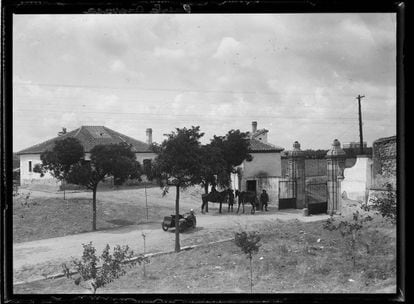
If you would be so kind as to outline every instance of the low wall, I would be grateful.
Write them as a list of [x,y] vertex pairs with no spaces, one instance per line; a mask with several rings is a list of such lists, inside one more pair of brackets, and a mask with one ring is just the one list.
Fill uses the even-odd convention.
[[44,191],[58,191],[60,188],[61,182],[56,179],[52,178],[34,178],[32,179],[22,178],[20,187],[26,189]]

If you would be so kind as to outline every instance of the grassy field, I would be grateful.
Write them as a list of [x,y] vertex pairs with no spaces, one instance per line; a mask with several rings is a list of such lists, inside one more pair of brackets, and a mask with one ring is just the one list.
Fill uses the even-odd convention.
[[[266,223],[256,228],[262,235],[260,252],[253,257],[253,293],[348,293],[395,292],[396,276],[396,248],[395,227],[378,219],[369,223],[363,232],[363,240],[370,244],[368,253],[366,246],[359,246],[355,268],[349,258],[348,248],[341,235],[336,231],[332,232],[322,229],[322,222],[303,223],[296,220],[285,222]],[[231,240],[211,246],[201,247],[186,251],[154,257],[146,268],[146,278],[140,265],[128,270],[127,275],[98,290],[97,293],[250,293],[248,259]],[[89,291],[76,285],[70,279],[62,278],[15,286],[14,293],[89,293]]]
[[[66,193],[66,200],[63,199],[63,194],[32,192],[27,200],[26,197],[28,192],[24,192],[13,199],[13,242],[19,242],[30,241],[92,231],[92,192],[84,192]],[[141,188],[123,189],[116,191],[100,190],[97,194],[97,229],[101,230],[135,224],[156,222],[160,223],[164,216],[175,213],[175,189],[171,190],[165,197],[161,197],[161,191],[159,187],[147,188],[147,198],[145,198],[145,190]],[[201,190],[194,189],[191,191],[183,192],[180,205],[182,209],[199,208],[201,204]],[[148,221],[146,206],[148,204]]]

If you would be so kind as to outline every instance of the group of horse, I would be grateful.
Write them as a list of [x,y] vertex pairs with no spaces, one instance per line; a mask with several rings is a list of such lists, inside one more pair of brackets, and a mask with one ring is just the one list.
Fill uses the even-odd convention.
[[244,206],[246,203],[250,203],[252,207],[251,214],[254,214],[256,209],[257,199],[255,192],[243,191],[236,190],[234,193],[232,189],[227,189],[222,191],[218,191],[214,190],[206,194],[202,194],[202,201],[201,212],[204,213],[204,207],[208,213],[208,202],[216,203],[220,203],[219,213],[222,213],[222,204],[227,202],[228,206],[228,212],[233,212],[233,206],[237,197],[238,199],[238,205],[237,214],[239,211],[242,204],[242,212],[245,213],[245,209]]

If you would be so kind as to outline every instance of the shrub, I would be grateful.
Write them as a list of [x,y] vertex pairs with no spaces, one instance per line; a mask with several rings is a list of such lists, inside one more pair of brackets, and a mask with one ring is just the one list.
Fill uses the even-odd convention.
[[383,184],[383,188],[385,189],[383,193],[379,193],[372,197],[369,202],[362,205],[362,208],[367,211],[372,210],[378,213],[384,218],[388,220],[395,225],[397,218],[397,202],[395,188],[391,182],[387,182]]
[[[143,256],[139,256],[135,259],[131,259],[135,256],[133,252],[128,246],[122,246],[117,245],[114,249],[112,254],[110,254],[110,246],[107,244],[100,257],[97,256],[95,247],[91,243],[82,245],[84,249],[82,258],[81,260],[77,259],[72,260],[72,264],[79,276],[75,278],[73,278],[69,269],[66,264],[62,264],[64,274],[69,278],[74,280],[75,284],[91,290],[94,295],[97,289],[104,286],[123,275],[126,273],[125,266],[127,261],[129,261],[129,267],[135,266],[138,263],[149,263],[149,259]],[[86,282],[86,286],[81,285],[82,282]],[[98,264],[102,264],[99,267]]]
[[371,216],[355,211],[353,214],[351,219],[347,219],[343,218],[338,224],[332,216],[325,222],[323,228],[331,231],[338,230],[345,241],[347,250],[350,254],[354,268],[356,265],[356,256],[357,246],[361,236],[361,231],[365,223],[372,220]]

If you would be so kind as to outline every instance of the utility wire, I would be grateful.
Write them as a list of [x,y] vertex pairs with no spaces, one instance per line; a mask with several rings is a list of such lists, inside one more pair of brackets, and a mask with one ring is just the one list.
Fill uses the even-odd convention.
[[[186,92],[209,93],[236,94],[246,94],[269,95],[283,95],[306,96],[314,96],[316,92],[304,93],[286,93],[274,92],[254,91],[256,90],[248,91],[220,90],[195,89],[181,88],[147,88],[135,86],[108,86],[90,85],[68,84],[57,84],[35,83],[22,83],[16,82],[12,85],[19,86],[30,86],[53,87],[83,88],[104,89],[127,90],[154,91],[167,92]],[[350,97],[354,94],[340,94],[336,93],[334,94],[321,94],[321,96],[336,96]],[[373,98],[385,98],[381,94],[376,96],[372,95]],[[333,90],[330,87],[325,89]]]

